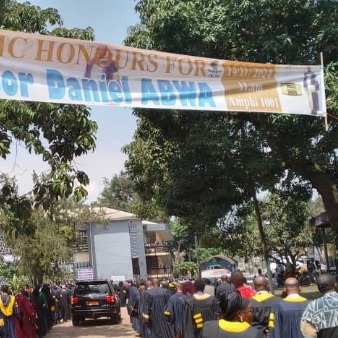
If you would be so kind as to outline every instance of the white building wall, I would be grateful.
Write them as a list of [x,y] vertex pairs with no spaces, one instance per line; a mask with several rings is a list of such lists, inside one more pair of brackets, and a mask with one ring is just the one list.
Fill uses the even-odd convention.
[[94,269],[94,278],[100,278],[109,279],[113,276],[123,276],[127,279],[133,278],[129,229],[129,220],[124,220],[122,221],[117,221],[111,222],[105,225],[93,225],[90,230],[91,246],[90,250],[92,253],[92,262]]

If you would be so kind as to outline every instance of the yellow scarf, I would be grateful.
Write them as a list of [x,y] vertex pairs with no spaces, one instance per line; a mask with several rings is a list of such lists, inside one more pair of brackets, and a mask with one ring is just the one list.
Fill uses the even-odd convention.
[[14,310],[15,297],[11,295],[9,295],[10,299],[8,305],[6,306],[4,305],[1,296],[0,299],[0,310],[4,316],[8,317],[12,315]]

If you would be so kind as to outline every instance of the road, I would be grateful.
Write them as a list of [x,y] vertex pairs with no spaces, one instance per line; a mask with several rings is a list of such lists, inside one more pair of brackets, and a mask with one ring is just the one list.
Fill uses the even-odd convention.
[[118,338],[137,337],[131,327],[125,306],[124,308],[121,307],[122,323],[118,325],[112,325],[104,319],[95,321],[91,320],[87,320],[83,325],[77,327],[73,327],[70,321],[64,323],[58,324],[52,328],[52,330],[47,334],[46,338],[109,338],[111,337]]

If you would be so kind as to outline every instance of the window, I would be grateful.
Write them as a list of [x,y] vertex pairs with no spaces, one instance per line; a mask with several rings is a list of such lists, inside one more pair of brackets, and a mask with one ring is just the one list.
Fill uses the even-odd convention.
[[139,259],[140,258],[132,258],[132,263],[133,275],[135,275],[139,276],[140,274]]
[[74,294],[82,295],[95,294],[108,294],[109,292],[109,288],[107,284],[107,283],[94,284],[86,283],[84,284],[78,284],[75,289],[74,292]]

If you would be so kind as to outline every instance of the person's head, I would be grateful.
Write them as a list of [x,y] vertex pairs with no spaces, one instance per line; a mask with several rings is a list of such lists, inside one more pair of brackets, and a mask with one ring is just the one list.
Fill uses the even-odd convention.
[[2,292],[8,294],[9,292],[9,286],[7,285],[2,285],[1,290]]
[[168,282],[165,280],[164,280],[160,282],[160,286],[165,289],[168,289]]
[[140,293],[141,292],[142,293],[143,292],[147,289],[146,288],[144,284],[140,285],[138,289]]
[[96,52],[95,57],[99,59],[105,57],[107,55],[108,51],[108,47],[105,45],[101,45],[97,48]]
[[171,281],[168,283],[168,287],[171,292],[174,293],[176,292],[178,287],[178,283],[174,282],[175,281]]
[[317,286],[320,293],[324,294],[330,291],[336,291],[336,283],[335,278],[333,275],[329,274],[323,274],[317,278]]
[[20,287],[19,289],[19,293],[27,297],[29,296],[27,295],[29,295],[27,291],[24,287]]
[[186,281],[180,284],[182,285],[180,286],[183,294],[190,294],[190,295],[194,294],[196,290],[195,289],[194,283],[190,281]]
[[153,278],[152,283],[153,286],[155,287],[159,287],[160,283],[159,284],[159,279],[157,278]]
[[153,285],[151,280],[147,280],[146,283],[146,289],[151,288]]
[[211,283],[210,279],[206,278],[203,278],[203,279],[205,283],[205,285],[211,285]]
[[253,281],[254,289],[257,291],[269,291],[269,286],[267,278],[263,276],[256,276]]
[[299,294],[300,292],[300,286],[299,282],[296,278],[292,277],[285,279],[284,287],[284,291],[287,295],[294,294]]
[[228,321],[239,322],[246,322],[251,323],[253,319],[253,310],[250,302],[248,299],[242,298],[239,292],[234,290],[227,292],[223,293],[220,298],[220,306],[223,318]]
[[194,283],[194,285],[197,293],[198,292],[204,292],[205,287],[205,283],[203,279],[196,279]]
[[40,290],[41,286],[39,285],[35,285],[35,286],[32,293],[34,297],[38,297],[40,293]]
[[222,275],[221,278],[221,283],[224,283],[222,284],[226,283],[230,283],[230,279],[229,276],[225,275]]
[[259,268],[257,271],[258,271],[258,275],[262,275],[262,269]]
[[231,282],[234,286],[236,289],[243,286],[244,282],[245,282],[244,277],[241,271],[234,271],[231,275]]

